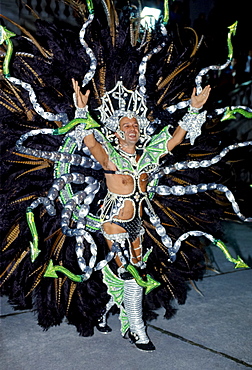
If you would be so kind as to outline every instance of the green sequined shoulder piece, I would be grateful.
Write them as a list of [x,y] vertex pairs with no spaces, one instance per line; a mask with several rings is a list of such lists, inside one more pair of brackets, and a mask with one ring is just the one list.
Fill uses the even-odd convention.
[[130,161],[126,158],[120,155],[114,147],[108,140],[100,131],[96,130],[94,130],[96,139],[103,145],[104,145],[107,152],[110,160],[115,164],[118,170],[126,174],[129,173],[133,173],[134,169]]
[[166,126],[157,134],[152,137],[151,141],[147,144],[141,157],[139,161],[138,162],[138,168],[139,172],[142,172],[144,168],[146,173],[158,166],[160,157],[168,152],[167,144],[168,140],[170,140],[172,136],[169,131],[170,126]]

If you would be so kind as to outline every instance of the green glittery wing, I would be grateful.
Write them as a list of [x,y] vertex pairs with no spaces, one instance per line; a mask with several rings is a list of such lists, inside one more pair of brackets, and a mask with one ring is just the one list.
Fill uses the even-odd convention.
[[129,172],[130,173],[134,172],[134,169],[130,161],[126,158],[120,155],[116,150],[111,143],[106,140],[106,146],[110,160],[115,164],[118,170],[123,172],[125,173]]
[[143,154],[138,162],[138,172],[142,172],[144,168],[145,170],[146,171],[150,170],[158,166],[159,161],[160,157],[168,152],[167,144],[168,140],[172,137],[169,131],[170,126],[166,126],[157,134],[153,136],[151,140],[145,148]]
[[112,297],[114,301],[115,305],[116,303],[118,307],[120,307],[123,301],[124,289],[124,281],[116,276],[111,270],[107,264],[102,270],[103,274],[103,280],[105,284],[106,284],[108,288],[108,292]]
[[130,327],[130,326],[127,314],[124,308],[122,307],[124,306],[120,306],[120,312],[119,319],[121,323],[121,333],[123,337],[129,329]]
[[124,280],[121,279],[116,276],[111,270],[107,264],[102,270],[103,274],[103,282],[107,285],[108,293],[112,298],[115,304],[120,308],[120,312],[119,319],[121,323],[121,332],[123,336],[124,336],[129,328],[129,323],[126,311],[122,305],[123,304],[124,292]]

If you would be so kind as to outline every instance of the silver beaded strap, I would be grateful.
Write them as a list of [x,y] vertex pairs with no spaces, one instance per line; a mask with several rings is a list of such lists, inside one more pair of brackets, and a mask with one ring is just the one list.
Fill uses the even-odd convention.
[[[233,209],[236,214],[242,221],[247,222],[252,222],[252,218],[249,217],[247,218],[241,213],[238,205],[232,192],[225,186],[221,184],[211,183],[200,183],[202,184],[183,186],[179,185],[170,187],[163,185],[159,186],[154,190],[157,194],[165,196],[172,195],[178,196],[195,194],[212,190],[217,190],[221,192],[225,193],[225,195],[232,205]],[[155,189],[151,189],[152,191]]]
[[80,31],[79,35],[80,43],[81,43],[90,59],[90,64],[88,72],[85,75],[82,82],[82,87],[83,87],[88,84],[88,83],[93,77],[95,73],[97,65],[97,61],[95,57],[94,53],[91,48],[89,48],[87,43],[85,42],[84,38],[86,30],[86,29],[91,22],[92,22],[94,18],[94,14],[90,14],[87,21],[84,23],[82,28]]
[[189,112],[184,115],[181,121],[178,122],[179,126],[187,132],[186,138],[190,138],[190,144],[193,145],[195,141],[195,140],[201,133],[201,128],[204,123],[206,120],[206,111],[201,112],[203,113],[198,113],[199,108],[190,107],[190,108]]
[[196,89],[197,95],[201,93],[202,89],[201,85],[202,81],[202,77],[208,73],[210,69],[211,70],[217,70],[219,71],[224,69],[228,67],[231,62],[231,60],[229,59],[222,65],[211,65],[202,69],[201,70],[198,74],[195,79]]
[[50,112],[45,111],[39,103],[38,103],[36,95],[31,85],[28,83],[14,77],[8,77],[8,80],[12,83],[16,85],[20,85],[23,88],[28,92],[30,101],[36,113],[46,120],[51,121],[61,121],[64,125],[69,122],[67,114],[63,112],[62,113],[54,114]]
[[146,55],[143,57],[139,66],[139,93],[143,96],[145,96],[146,90],[146,86],[145,88],[146,83],[146,79],[145,75],[146,71],[147,63],[150,58],[153,54],[157,54],[160,50],[162,50],[165,45],[165,42],[164,42],[160,45],[159,45],[156,47]]
[[205,237],[213,243],[215,244],[215,240],[216,240],[213,235],[210,234],[199,230],[192,230],[194,231],[189,231],[183,234],[177,239],[172,247],[172,248],[169,249],[169,256],[168,261],[170,262],[174,262],[176,259],[176,255],[179,250],[181,246],[181,242],[185,240],[189,237],[192,236],[199,237],[203,236]]
[[30,155],[36,157],[48,159],[52,161],[57,161],[65,163],[69,163],[73,165],[78,165],[83,167],[88,168],[92,166],[93,160],[89,158],[76,154],[72,154],[60,152],[52,151],[42,151],[42,150],[25,147],[23,146],[23,142],[29,138],[41,134],[53,134],[54,130],[52,129],[39,129],[33,130],[22,135],[16,143],[16,148],[18,152]]
[[[75,193],[73,197],[71,197],[69,201],[67,201],[61,215],[61,225],[62,231],[65,235],[70,236],[76,236],[83,235],[85,227],[85,222],[79,221],[85,219],[89,212],[89,207],[92,202],[94,198],[96,193],[99,191],[100,187],[99,182],[92,177],[88,176],[83,179],[83,182],[78,182],[81,183],[86,182],[88,185],[81,191]],[[77,204],[81,206],[78,212],[78,219],[79,225],[73,229],[69,227],[73,211],[75,210]],[[63,175],[62,177],[59,179],[63,179]]]
[[29,207],[32,210],[36,208],[41,204],[46,208],[46,210],[50,216],[54,216],[56,214],[56,210],[51,199],[48,197],[39,197],[33,201]]
[[250,145],[252,145],[252,141],[244,141],[246,142],[235,143],[237,144],[232,144],[227,147],[224,148],[219,154],[208,160],[194,161],[188,161],[178,162],[173,165],[165,167],[160,169],[160,175],[154,175],[153,178],[158,178],[164,175],[165,174],[166,175],[179,170],[183,170],[188,168],[190,169],[203,167],[204,168],[208,167],[219,162],[222,158],[226,156],[228,152],[232,150]]
[[189,104],[190,106],[190,100],[186,100],[188,101],[184,101],[177,103],[179,104],[168,106],[170,107],[165,108],[166,111],[168,111],[168,113],[172,114],[178,109],[183,109],[187,107]]

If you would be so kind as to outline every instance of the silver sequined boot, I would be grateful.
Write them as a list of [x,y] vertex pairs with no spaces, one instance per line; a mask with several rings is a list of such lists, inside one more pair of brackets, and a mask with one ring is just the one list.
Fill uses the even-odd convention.
[[146,328],[142,318],[142,302],[143,288],[136,283],[135,278],[130,280],[125,280],[124,285],[124,305],[128,318],[130,326],[129,333],[129,337],[134,344],[135,344],[138,349],[145,351],[151,351],[155,350],[155,347],[148,337],[146,333]]

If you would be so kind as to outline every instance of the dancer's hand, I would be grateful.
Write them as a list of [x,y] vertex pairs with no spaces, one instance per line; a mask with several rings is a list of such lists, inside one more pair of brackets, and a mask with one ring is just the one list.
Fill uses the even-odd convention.
[[90,93],[90,89],[89,91],[88,89],[84,95],[80,90],[80,87],[77,81],[73,78],[72,79],[72,83],[74,91],[76,95],[76,101],[77,105],[79,108],[83,108],[87,105],[88,99]]
[[196,88],[193,89],[193,92],[191,96],[191,106],[195,108],[201,108],[206,102],[209,96],[211,89],[210,85],[207,85],[202,91],[199,95],[196,95]]

